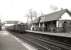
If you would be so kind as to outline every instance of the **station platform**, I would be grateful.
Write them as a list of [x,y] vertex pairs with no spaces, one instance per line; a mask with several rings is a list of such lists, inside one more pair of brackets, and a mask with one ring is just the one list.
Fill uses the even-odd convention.
[[25,32],[37,33],[38,34],[44,34],[52,36],[56,36],[63,37],[71,38],[71,32],[69,33],[57,33],[49,32],[45,32],[37,31],[25,30]]
[[0,31],[0,50],[34,50],[33,47],[32,47],[28,44],[24,42],[23,42],[16,37],[10,33],[6,31]]

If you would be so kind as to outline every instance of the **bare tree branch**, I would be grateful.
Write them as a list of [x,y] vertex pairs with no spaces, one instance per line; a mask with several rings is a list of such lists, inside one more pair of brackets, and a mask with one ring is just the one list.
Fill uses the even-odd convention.
[[26,16],[28,17],[27,22],[29,18],[30,20],[31,18],[31,22],[32,22],[34,17],[37,17],[37,12],[32,10],[33,9],[29,9],[28,12],[28,14]]

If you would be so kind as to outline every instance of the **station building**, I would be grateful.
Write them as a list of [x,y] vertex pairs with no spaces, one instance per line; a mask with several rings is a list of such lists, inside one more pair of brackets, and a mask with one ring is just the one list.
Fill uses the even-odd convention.
[[52,13],[41,16],[37,18],[33,21],[32,25],[34,25],[36,29],[35,30],[45,31],[54,32],[70,32],[71,30],[71,12],[67,9],[63,9]]

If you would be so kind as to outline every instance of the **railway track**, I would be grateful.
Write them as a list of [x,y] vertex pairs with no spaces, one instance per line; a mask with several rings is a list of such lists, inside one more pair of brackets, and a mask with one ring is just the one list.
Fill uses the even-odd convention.
[[16,37],[22,38],[20,39],[27,41],[25,42],[32,44],[30,45],[34,46],[39,50],[70,50],[71,49],[71,45],[64,42],[59,42],[61,41],[55,40],[52,36],[52,39],[50,36],[39,34],[27,33],[25,34],[20,34]]
[[61,43],[53,41],[51,40],[53,39],[47,39],[49,38],[46,39],[38,37],[38,35],[35,39],[35,36],[31,36],[30,34],[30,36],[28,35],[23,37],[26,38],[24,37],[28,38],[27,37],[31,40],[29,41],[35,42],[41,45],[42,47],[47,48],[51,48],[51,50],[70,50],[71,48],[71,47],[68,46],[68,45]]
[[[26,37],[20,34],[13,33],[13,35],[17,36],[19,38],[25,42],[29,43],[30,45],[36,48],[36,50],[48,50],[38,45],[33,42],[32,42],[27,39],[26,38]],[[24,39],[24,37],[25,37],[25,38]]]
[[51,45],[51,44],[43,42],[39,40],[34,39],[29,37],[25,37],[24,35],[24,38],[28,40],[28,41],[40,46],[41,47],[46,49],[47,50],[61,50],[61,48],[54,46]]
[[[41,35],[41,34],[36,34],[34,35],[34,34],[27,34],[26,36],[28,35],[29,36],[35,39],[37,39],[45,42],[51,41],[49,43],[53,42],[59,44],[57,46],[60,45],[60,47],[65,47],[66,48],[67,46],[70,46],[71,47],[71,45],[67,43],[64,42],[60,42],[60,41],[56,40],[55,39],[52,39],[53,37],[49,37],[49,36]],[[37,37],[35,38],[35,37]],[[50,40],[51,39],[51,40]],[[68,39],[67,40],[68,40]],[[65,46],[64,46],[65,45]]]

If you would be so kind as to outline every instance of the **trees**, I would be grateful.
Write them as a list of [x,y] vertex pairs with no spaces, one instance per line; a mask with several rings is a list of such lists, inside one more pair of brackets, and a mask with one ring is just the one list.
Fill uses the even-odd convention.
[[30,18],[30,22],[33,22],[33,19],[37,17],[37,12],[32,9],[29,9],[28,11],[27,18],[27,22],[28,22]]

